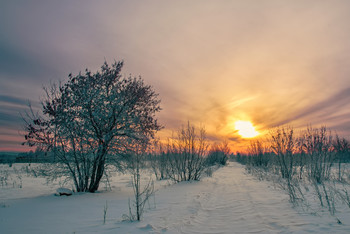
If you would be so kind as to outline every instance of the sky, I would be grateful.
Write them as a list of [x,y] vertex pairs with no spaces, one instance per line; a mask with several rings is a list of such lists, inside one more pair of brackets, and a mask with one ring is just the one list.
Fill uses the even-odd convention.
[[350,137],[350,1],[326,1],[320,0],[298,1],[225,0],[212,1],[208,0],[176,1],[165,0],[151,1],[23,1],[1,1],[0,6],[0,151],[24,151],[29,149],[20,145],[24,138],[21,134],[23,123],[21,116],[27,109],[28,101],[36,108],[44,92],[42,87],[54,82],[66,80],[69,73],[76,74],[86,68],[96,72],[106,59],[109,64],[123,59],[125,64],[122,73],[126,75],[140,76],[160,94],[162,111],[158,115],[159,122],[166,128],[158,135],[164,137],[179,128],[188,121],[198,126],[205,126],[209,140],[219,142],[226,139],[234,150],[239,150],[246,146],[249,139],[241,138],[234,126],[235,121],[250,121],[260,133],[277,126],[292,126],[297,129],[311,125],[316,127],[325,125],[343,137]]

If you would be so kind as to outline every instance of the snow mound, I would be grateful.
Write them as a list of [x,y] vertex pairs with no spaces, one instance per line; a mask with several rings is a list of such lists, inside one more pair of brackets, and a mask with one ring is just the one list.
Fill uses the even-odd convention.
[[71,196],[73,194],[72,190],[71,190],[67,188],[58,188],[56,191],[56,195],[59,196],[65,196],[63,195],[67,196]]

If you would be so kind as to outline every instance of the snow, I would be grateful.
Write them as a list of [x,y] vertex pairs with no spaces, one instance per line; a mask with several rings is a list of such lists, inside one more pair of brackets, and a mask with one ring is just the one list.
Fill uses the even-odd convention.
[[59,188],[56,190],[56,195],[61,196],[61,195],[65,195],[69,196],[73,194],[72,190],[65,188],[61,188],[63,187]]
[[[54,196],[54,192],[60,186],[48,185],[39,178],[29,178],[23,179],[21,188],[1,188],[0,193],[0,223],[1,233],[331,233],[350,233],[350,216],[349,209],[344,209],[340,216],[343,224],[338,224],[332,216],[326,214],[320,215],[315,215],[295,209],[288,201],[288,195],[282,191],[275,189],[271,183],[257,180],[253,176],[246,174],[243,166],[231,161],[228,166],[220,168],[214,172],[212,177],[204,178],[198,182],[187,182],[176,184],[171,184],[166,181],[156,181],[157,192],[146,207],[146,212],[141,222],[123,221],[122,214],[128,214],[128,198],[132,198],[131,175],[114,175],[111,182],[112,191],[104,191],[92,194],[88,193],[77,193],[72,196]],[[103,212],[107,202],[107,215],[106,224],[103,224]],[[148,175],[144,175],[146,182]],[[28,196],[24,196],[28,190]],[[36,196],[33,191],[37,191]]]

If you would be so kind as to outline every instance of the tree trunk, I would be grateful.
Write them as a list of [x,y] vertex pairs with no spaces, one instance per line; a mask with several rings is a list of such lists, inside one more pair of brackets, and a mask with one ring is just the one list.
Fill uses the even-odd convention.
[[98,164],[96,172],[94,175],[94,178],[91,178],[91,182],[89,188],[89,192],[93,193],[97,191],[99,186],[99,184],[103,176],[105,167],[105,162],[104,158],[103,160],[101,159]]
[[93,170],[93,172],[90,178],[90,185],[88,191],[92,193],[96,192],[98,189],[100,181],[102,178],[104,173],[105,165],[105,156],[107,152],[105,145],[103,145],[101,151],[98,153],[99,155],[94,163]]

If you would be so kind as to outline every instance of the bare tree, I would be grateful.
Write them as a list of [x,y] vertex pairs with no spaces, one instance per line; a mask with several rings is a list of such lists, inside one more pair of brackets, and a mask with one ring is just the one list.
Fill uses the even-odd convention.
[[178,132],[177,136],[169,140],[167,146],[167,155],[169,162],[169,166],[168,177],[177,182],[183,181],[198,180],[200,179],[201,175],[205,168],[205,164],[208,145],[204,128],[200,128],[199,133],[197,132],[195,127],[188,122],[188,125],[182,127]]
[[116,62],[110,66],[105,62],[99,71],[93,74],[87,68],[84,74],[80,73],[75,77],[70,74],[66,83],[58,85],[51,85],[50,89],[45,89],[45,98],[42,104],[42,114],[30,113],[26,119],[25,126],[26,135],[24,144],[31,146],[36,146],[46,150],[54,152],[61,167],[61,172],[71,176],[77,191],[85,191],[94,192],[98,189],[100,181],[104,173],[106,164],[109,160],[113,160],[117,154],[125,150],[131,141],[146,143],[154,136],[155,132],[161,128],[154,116],[160,109],[158,96],[150,85],[145,85],[141,78],[123,77],[120,73],[124,62]]

